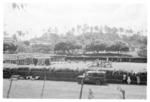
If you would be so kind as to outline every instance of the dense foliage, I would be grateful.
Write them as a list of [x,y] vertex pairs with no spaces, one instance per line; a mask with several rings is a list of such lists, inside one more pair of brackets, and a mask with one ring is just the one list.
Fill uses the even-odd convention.
[[[52,28],[49,28],[42,36],[30,39],[29,41],[22,41],[21,37],[22,38],[24,37],[25,33],[21,31],[17,31],[16,34],[18,37],[14,35],[11,37],[15,40],[17,39],[18,44],[16,52],[28,52],[53,53],[51,52],[57,53],[61,53],[66,54],[64,53],[72,54],[82,52],[80,53],[91,52],[97,53],[101,52],[110,51],[118,53],[123,52],[127,52],[136,51],[136,53],[140,56],[146,56],[147,48],[147,39],[146,32],[140,31],[134,31],[131,29],[118,28],[114,27],[104,26],[90,26],[86,24],[84,25],[78,25],[67,32],[64,32],[64,34],[59,34],[59,33],[52,30]],[[5,50],[10,50],[5,47],[4,51]],[[5,43],[4,46],[6,46]],[[144,49],[141,48],[144,47]]]

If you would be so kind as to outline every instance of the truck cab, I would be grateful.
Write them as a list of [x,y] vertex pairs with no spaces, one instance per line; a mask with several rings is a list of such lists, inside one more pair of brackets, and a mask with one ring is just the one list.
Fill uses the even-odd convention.
[[83,83],[92,83],[98,85],[105,84],[106,82],[106,71],[88,71],[84,73],[82,74],[84,75],[79,75],[77,78],[77,80],[79,84],[83,81]]

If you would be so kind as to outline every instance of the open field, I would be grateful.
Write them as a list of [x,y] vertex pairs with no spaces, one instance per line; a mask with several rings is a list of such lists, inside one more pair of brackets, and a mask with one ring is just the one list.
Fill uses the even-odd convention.
[[[76,69],[80,70],[89,68],[89,66],[94,62],[81,62],[83,61],[77,62],[73,62],[73,61],[71,62],[52,62],[52,65],[48,66],[38,65],[39,66],[29,65],[24,65],[8,64],[4,64],[4,68],[13,68],[22,67],[37,68],[43,68],[45,67],[59,69],[64,69],[69,68],[67,69],[72,69],[76,70]],[[116,70],[120,70],[127,71],[132,72],[130,71],[137,72],[146,71],[147,69],[147,64],[145,63],[134,63],[120,62],[116,63],[118,62],[112,62],[112,69]]]
[[[146,99],[146,94],[147,86],[139,85],[127,85],[113,84],[110,84],[106,85],[99,86],[95,85],[84,85],[82,98],[87,99],[88,97],[89,89],[91,89],[93,91],[94,99],[121,99],[121,95],[120,91],[118,91],[117,87],[120,87],[125,90],[126,95],[126,99]],[[81,86],[75,82],[71,82],[55,81],[46,81],[45,86],[43,98],[47,98],[66,99],[78,99],[79,97],[80,88]],[[17,81],[13,81],[12,86],[10,93],[10,98],[41,98],[41,92],[43,83],[42,79],[41,81],[23,80],[19,80]],[[9,80],[4,79],[3,82],[3,97],[6,98],[8,89],[10,82]]]

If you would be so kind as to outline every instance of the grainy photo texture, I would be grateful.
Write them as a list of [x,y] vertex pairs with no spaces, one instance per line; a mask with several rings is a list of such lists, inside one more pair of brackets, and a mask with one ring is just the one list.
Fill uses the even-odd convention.
[[146,8],[144,4],[136,3],[132,4],[112,3],[104,3],[104,4],[96,2],[89,3],[83,2],[69,2],[33,3],[9,2],[4,4],[4,20],[3,25],[4,29],[3,46],[3,98],[8,99],[18,98],[39,99],[46,99],[44,98],[53,99],[146,99],[147,83],[147,21]]

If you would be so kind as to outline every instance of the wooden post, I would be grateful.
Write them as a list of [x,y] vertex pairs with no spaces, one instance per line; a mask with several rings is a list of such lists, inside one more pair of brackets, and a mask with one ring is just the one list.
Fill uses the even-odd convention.
[[81,85],[80,94],[79,99],[82,99],[82,95],[83,87],[84,83],[82,78]]
[[10,79],[10,83],[9,88],[7,94],[7,98],[9,98],[9,93],[10,95],[11,88],[13,81],[13,79]]
[[79,99],[82,99],[82,95],[84,83],[84,77],[81,81],[81,87],[80,92]]
[[43,81],[44,79],[42,90],[41,94],[41,98],[43,98],[45,85],[46,77],[46,68],[44,68],[44,77]]

